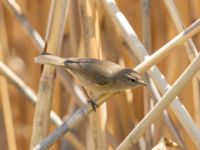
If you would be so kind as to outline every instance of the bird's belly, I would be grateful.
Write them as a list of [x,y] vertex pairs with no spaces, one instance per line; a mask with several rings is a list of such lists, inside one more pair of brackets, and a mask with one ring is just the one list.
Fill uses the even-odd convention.
[[100,85],[96,83],[91,81],[90,79],[86,79],[80,76],[79,75],[78,80],[81,86],[84,86],[82,87],[86,88],[86,90],[91,92],[94,93],[96,94],[94,95],[100,95],[105,93],[109,93],[110,91],[109,84],[104,85]]

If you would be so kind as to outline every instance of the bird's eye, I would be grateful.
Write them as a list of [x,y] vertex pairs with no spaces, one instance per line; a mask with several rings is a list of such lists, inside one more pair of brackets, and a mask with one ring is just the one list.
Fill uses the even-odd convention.
[[132,82],[136,82],[136,79],[135,78],[131,78],[130,79]]

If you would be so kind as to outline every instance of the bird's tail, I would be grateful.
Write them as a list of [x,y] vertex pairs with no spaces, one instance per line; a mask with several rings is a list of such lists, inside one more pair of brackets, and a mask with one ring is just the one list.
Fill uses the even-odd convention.
[[36,57],[35,57],[34,61],[36,62],[34,63],[43,64],[48,64],[58,66],[63,67],[66,65],[64,63],[65,59],[57,56],[46,54],[42,54],[44,55],[40,55]]

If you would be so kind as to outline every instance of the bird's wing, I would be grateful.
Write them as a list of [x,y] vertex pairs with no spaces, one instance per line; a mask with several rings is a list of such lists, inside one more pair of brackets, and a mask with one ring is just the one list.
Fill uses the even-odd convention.
[[67,58],[65,62],[65,64],[69,67],[72,72],[76,72],[76,74],[79,74],[84,75],[84,78],[89,80],[99,85],[107,85],[110,80],[112,74],[121,68],[120,66],[114,63],[107,61],[102,61],[97,59],[89,58]]

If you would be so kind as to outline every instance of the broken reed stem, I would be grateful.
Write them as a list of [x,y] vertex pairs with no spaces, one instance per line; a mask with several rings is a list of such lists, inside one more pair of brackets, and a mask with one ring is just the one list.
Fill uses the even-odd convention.
[[167,137],[162,137],[159,143],[152,148],[151,150],[164,150],[175,149],[179,149],[183,150],[186,149],[175,142],[170,139],[165,138]]
[[[193,61],[185,70],[182,74],[175,82],[170,89],[166,92],[162,98],[152,109],[136,126],[129,134],[125,139],[119,146],[117,149],[118,150],[130,149],[132,145],[132,144],[136,143],[139,138],[143,135],[146,129],[147,128],[155,121],[170,104],[179,93],[182,89],[191,79],[199,69],[200,67],[200,55],[198,55]],[[200,139],[200,137],[199,133],[194,132],[192,133],[195,138],[196,139]],[[194,140],[194,142],[196,142],[197,147],[200,148],[200,141]],[[190,130],[193,131],[198,130],[197,128],[194,130]],[[190,129],[194,128],[191,125]]]
[[[36,107],[33,125],[33,129],[30,148],[32,149],[35,145],[41,141],[48,134],[49,120],[49,116],[52,105],[53,89],[54,86],[55,68],[54,66],[44,65],[43,71],[41,77],[39,85],[38,94],[38,101]],[[50,10],[54,13],[50,12],[49,14],[53,15],[48,17],[51,21],[49,27],[49,31],[47,31],[48,36],[47,43],[46,52],[53,54],[56,54],[57,50],[59,50],[61,46],[62,41],[62,37],[64,29],[65,21],[68,10],[69,0],[56,0],[58,1],[53,1],[51,2],[55,4],[53,9]]]
[[[74,113],[66,120],[64,121],[62,125],[58,128],[45,139],[39,144],[34,147],[33,150],[40,150],[47,149],[52,145],[61,137],[67,132],[74,128],[74,127],[82,121],[92,112],[93,112],[93,109],[90,103],[89,103],[83,107],[79,109]],[[99,104],[99,106],[106,101],[116,93],[111,93],[106,95],[105,95],[101,97],[96,101],[95,101],[98,106]]]
[[[13,72],[2,62],[0,60],[0,73],[5,76],[8,80],[9,81],[19,90],[28,98],[33,105],[35,105],[37,101],[37,97],[34,91],[29,87]],[[83,144],[73,135],[74,134],[68,133],[66,137],[66,140],[70,143],[77,149],[84,149],[84,148]],[[51,121],[58,127],[63,123],[62,119],[58,116],[57,115],[54,111],[51,111],[50,116]]]
[[[134,58],[137,57],[137,59],[141,62],[143,61],[145,57],[149,57],[149,55],[143,45],[138,38],[135,32],[123,14],[121,13],[114,0],[103,0],[104,4],[105,7],[108,13],[111,17],[115,26],[120,32],[122,36],[129,46],[130,47],[129,51],[130,57]],[[199,133],[199,130],[194,122],[192,118],[187,111],[187,110],[181,103],[178,97],[176,97],[172,104],[173,105],[170,105],[174,113],[183,126],[186,130],[189,135],[191,136],[194,141],[199,141],[199,138],[195,138],[197,137],[193,135],[194,132]],[[160,92],[163,94],[169,90],[170,86],[165,79],[164,75],[162,74],[156,66],[153,67],[153,68],[147,71],[148,74],[153,80]],[[146,62],[145,60],[144,63]],[[193,142],[196,143],[198,142]]]

